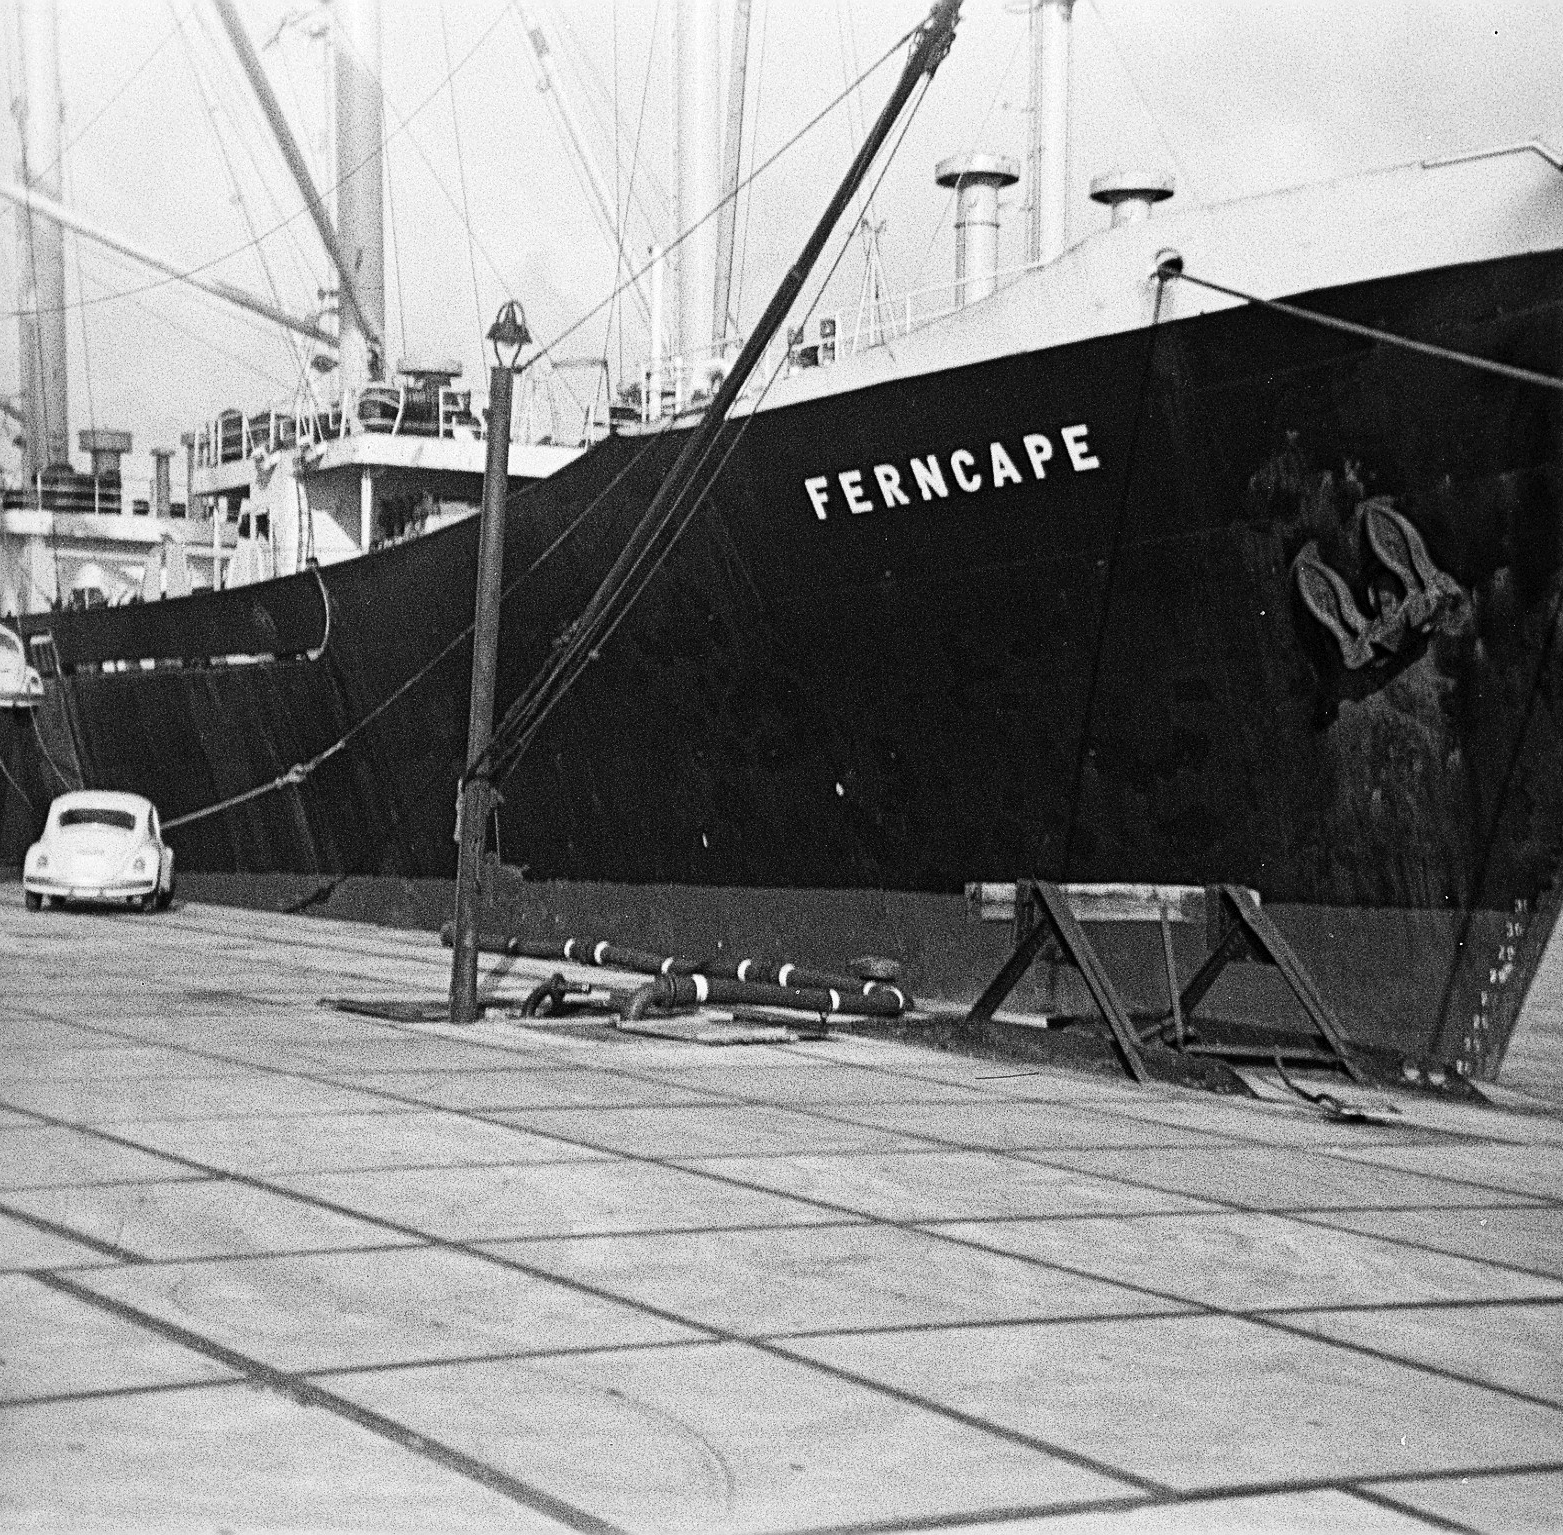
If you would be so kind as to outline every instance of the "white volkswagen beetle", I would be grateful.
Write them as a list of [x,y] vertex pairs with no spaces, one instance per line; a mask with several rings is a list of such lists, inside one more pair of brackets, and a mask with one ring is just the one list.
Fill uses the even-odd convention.
[[156,808],[143,796],[111,791],[82,790],[60,795],[50,806],[43,835],[26,853],[23,876],[26,905],[31,910],[67,899],[127,903],[141,911],[167,908],[174,895],[174,854],[162,841]]

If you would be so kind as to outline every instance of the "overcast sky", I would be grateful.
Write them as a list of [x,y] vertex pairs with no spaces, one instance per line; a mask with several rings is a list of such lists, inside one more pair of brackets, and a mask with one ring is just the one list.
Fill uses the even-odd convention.
[[[1126,161],[1175,172],[1180,204],[1209,202],[1401,161],[1539,136],[1563,147],[1563,4],[1545,0],[1078,0],[1075,12],[1075,217],[1080,231],[1106,220],[1084,197],[1089,177]],[[613,282],[614,254],[593,223],[572,161],[537,86],[511,0],[384,0],[384,67],[389,142],[388,327],[392,355],[453,356],[480,372],[479,334],[505,296],[522,300],[538,339],[552,338],[605,297]],[[274,284],[286,307],[309,311],[326,267],[299,199],[219,38],[209,0],[60,0],[67,201],[86,216],[167,258],[264,293]],[[71,427],[122,426],[136,434],[131,477],[149,473],[148,453],[228,404],[253,409],[289,394],[298,365],[283,334],[178,285],[149,286],[146,273],[70,237],[66,259],[70,318]],[[949,197],[932,183],[934,161],[966,148],[1024,155],[1027,64],[1025,0],[967,0],[957,40],[880,191],[884,263],[893,291],[947,281],[954,269]],[[651,219],[664,218],[669,162],[666,37],[673,0],[530,0],[549,32],[607,178],[626,184],[632,164]],[[749,142],[763,160],[921,17],[922,0],[753,0]],[[892,62],[757,182],[739,217],[743,317],[755,317],[894,79]],[[323,85],[307,0],[240,0],[257,45],[279,34],[262,56],[303,141],[319,146]],[[16,308],[15,216],[0,213],[0,295]],[[620,351],[599,320],[585,325],[564,350],[576,355]],[[0,392],[16,388],[17,324],[0,323]],[[841,265],[832,305],[854,309],[862,263],[854,252]],[[1021,186],[1006,210],[1003,265],[1021,260]],[[17,162],[15,134],[7,119],[6,164]],[[626,361],[645,345],[627,326]],[[16,67],[7,5],[8,74]]]

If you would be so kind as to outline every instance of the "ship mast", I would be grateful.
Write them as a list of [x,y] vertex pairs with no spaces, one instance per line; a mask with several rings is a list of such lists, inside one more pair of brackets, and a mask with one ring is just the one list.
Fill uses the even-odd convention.
[[675,345],[688,371],[693,372],[695,360],[724,338],[712,331],[712,308],[716,285],[717,220],[709,217],[719,201],[721,151],[720,34],[718,0],[675,0],[673,42],[675,85],[674,237],[684,235],[700,220],[706,220],[672,252],[675,268]]
[[[539,90],[549,101],[585,178],[593,214],[610,245],[621,253],[625,244],[620,227],[620,214],[597,161],[581,128],[578,116],[564,79],[554,67],[552,51],[546,34],[533,13],[524,6],[518,6],[517,10],[533,55]],[[627,286],[642,318],[650,316],[648,300],[639,275],[629,278]],[[627,224],[629,211],[626,206],[623,217]],[[621,273],[616,272],[615,281],[620,281]]]
[[[17,214],[19,287],[20,365],[26,436],[24,463],[28,486],[36,487],[44,470],[70,466],[69,450],[64,241],[60,225],[22,205]],[[58,44],[58,18],[55,0],[16,0],[15,15],[20,64],[20,96],[11,103],[20,142],[19,180],[24,188],[58,202],[61,194],[61,108]]]
[[1027,262],[1033,264],[1055,260],[1068,245],[1069,176],[1070,56],[1073,0],[1033,0],[1030,16],[1032,50],[1030,76],[1030,140],[1027,163],[1029,198],[1027,231]]
[[[350,334],[356,334],[360,363],[343,366],[344,384],[352,387],[383,374],[384,296],[383,231],[381,224],[381,93],[378,76],[380,57],[379,0],[339,0],[348,17],[337,46],[337,96],[338,172],[351,171],[352,186],[338,188],[338,206],[345,209],[349,242],[340,238],[243,24],[232,0],[213,0],[231,45],[337,273],[341,291],[343,353]],[[345,152],[340,148],[344,130],[354,147]],[[344,87],[343,54],[350,56]]]
[[342,305],[340,337],[341,382],[344,398],[385,376],[385,280],[382,181],[383,108],[381,82],[381,0],[334,0],[332,7],[334,34],[337,240],[350,271],[357,302]]
[[721,190],[722,202],[718,222],[712,316],[712,341],[720,350],[736,330],[736,316],[730,310],[738,192],[740,178],[746,91],[747,60],[752,0],[735,0],[727,94],[727,114],[724,140]]

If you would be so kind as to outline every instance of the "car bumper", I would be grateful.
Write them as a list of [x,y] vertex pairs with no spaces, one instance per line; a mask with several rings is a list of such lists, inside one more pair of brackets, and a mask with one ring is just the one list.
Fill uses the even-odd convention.
[[136,899],[152,894],[157,888],[156,878],[130,881],[113,881],[100,885],[85,885],[73,884],[43,876],[24,876],[23,885],[26,892],[74,900],[117,901]]

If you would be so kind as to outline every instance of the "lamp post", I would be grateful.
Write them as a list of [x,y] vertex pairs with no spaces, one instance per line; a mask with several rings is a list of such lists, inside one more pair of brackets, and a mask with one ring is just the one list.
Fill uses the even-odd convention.
[[481,892],[480,871],[493,793],[484,758],[491,738],[497,665],[513,380],[520,351],[531,339],[520,307],[513,300],[504,304],[488,333],[497,361],[491,369],[486,458],[478,558],[467,761],[460,787],[457,822],[459,852],[449,1019],[455,1024],[471,1024],[478,1018],[477,969]]

